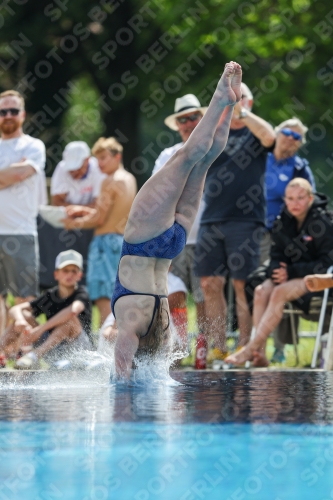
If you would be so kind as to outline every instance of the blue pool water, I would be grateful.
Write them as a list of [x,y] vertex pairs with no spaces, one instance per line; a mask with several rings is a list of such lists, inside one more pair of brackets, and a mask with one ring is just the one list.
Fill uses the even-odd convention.
[[34,378],[0,376],[0,499],[51,500],[55,499],[76,500],[132,499],[137,500],[192,500],[196,499],[223,500],[333,500],[333,374],[321,372],[239,372],[175,373],[174,377],[186,385],[172,386],[164,384],[149,387],[119,388],[105,384],[103,378],[84,374],[61,374],[47,380],[45,374]]

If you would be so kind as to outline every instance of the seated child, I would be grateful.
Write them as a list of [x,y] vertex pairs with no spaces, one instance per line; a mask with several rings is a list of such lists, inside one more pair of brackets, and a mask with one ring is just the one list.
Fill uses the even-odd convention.
[[[27,369],[38,367],[40,358],[47,355],[48,358],[64,356],[65,352],[81,349],[91,349],[92,345],[86,332],[90,332],[91,318],[91,304],[85,287],[78,285],[82,275],[83,260],[82,255],[72,249],[61,253],[56,257],[54,276],[58,285],[44,293],[31,302],[24,302],[11,308],[9,312],[12,323],[6,330],[0,340],[0,354],[2,350],[6,356],[16,357],[20,351],[32,349],[29,353],[20,358],[16,363],[16,368]],[[41,325],[36,322],[35,318],[44,313],[48,321]]]

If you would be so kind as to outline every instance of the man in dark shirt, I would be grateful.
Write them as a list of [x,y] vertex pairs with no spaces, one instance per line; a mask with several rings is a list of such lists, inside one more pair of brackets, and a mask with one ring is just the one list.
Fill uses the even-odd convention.
[[196,250],[196,274],[200,276],[205,299],[207,320],[209,324],[207,330],[211,332],[219,360],[226,355],[225,335],[226,325],[226,303],[224,295],[225,276],[229,272],[235,290],[237,314],[240,332],[240,345],[244,345],[248,340],[252,325],[244,290],[246,277],[259,266],[259,247],[265,220],[265,207],[264,176],[267,152],[271,150],[275,140],[275,133],[270,124],[251,112],[253,97],[248,87],[242,83],[242,100],[235,106],[227,146],[223,152],[210,168],[207,175],[204,194],[206,207],[202,215]]
[[[77,285],[82,278],[83,256],[74,250],[69,250],[60,253],[56,259],[55,279],[59,284],[55,287],[48,290],[31,302],[25,302],[10,308],[9,315],[14,321],[8,328],[0,340],[0,351],[4,351],[5,355],[16,356],[20,350],[33,346],[33,350],[19,359],[16,363],[16,368],[27,369],[37,367],[39,359],[52,351],[59,345],[70,345],[71,349],[90,349],[91,345],[87,332],[90,332],[91,316],[91,304],[85,287]],[[48,320],[42,324],[38,324],[35,319],[43,313]]]

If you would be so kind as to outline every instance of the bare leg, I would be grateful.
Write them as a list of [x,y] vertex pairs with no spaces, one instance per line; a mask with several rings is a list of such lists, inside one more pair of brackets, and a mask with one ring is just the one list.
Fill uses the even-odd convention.
[[[7,356],[15,356],[19,351],[21,346],[30,345],[32,342],[27,339],[28,336],[24,333],[22,329],[15,326],[13,321],[6,329],[0,339],[0,351],[3,350]],[[24,317],[31,327],[34,328],[39,325],[33,317],[29,311],[23,311]]]
[[240,332],[239,343],[240,346],[244,346],[249,340],[252,327],[252,320],[247,301],[245,293],[245,280],[238,280],[234,279],[233,282],[236,298],[236,308],[239,328]]
[[[217,87],[207,111],[182,148],[165,164],[163,168],[147,181],[134,200],[125,232],[125,239],[130,243],[137,243],[145,241],[160,234],[174,223],[176,212],[180,222],[188,232],[193,223],[201,198],[206,172],[213,161],[223,150],[227,141],[233,110],[233,106],[240,97],[241,67],[235,63],[229,63],[226,67]],[[190,174],[195,167],[195,172],[188,184]],[[193,207],[188,214],[190,203]]]
[[102,334],[105,339],[112,345],[114,345],[115,344],[118,333],[118,330],[115,323],[114,325],[106,327],[103,331]]
[[[168,295],[168,299],[170,314],[178,336],[178,341],[177,350],[181,349],[184,354],[187,348],[188,330],[187,306],[186,301],[186,294],[183,292],[176,292]],[[178,359],[172,364],[171,369],[175,369],[179,367],[181,363],[181,359]]]
[[20,344],[19,340],[22,332],[14,328],[14,323],[8,326],[5,330],[3,335],[0,341],[0,352],[3,352],[7,356],[12,357],[16,355],[19,349]]
[[196,305],[197,323],[199,332],[206,333],[206,325],[207,319],[205,309],[205,302],[196,303]]
[[33,296],[29,296],[27,297],[15,297],[14,301],[15,305],[22,304],[20,303],[26,302],[30,302],[36,298]]
[[186,350],[187,344],[188,324],[187,315],[186,294],[183,292],[176,292],[169,295],[168,298],[170,313],[179,338],[181,348]]
[[63,324],[54,329],[49,337],[38,347],[33,351],[39,358],[45,355],[45,354],[65,340],[72,341],[80,335],[82,331],[82,327],[77,317],[76,317]]
[[100,328],[104,322],[109,314],[111,313],[111,303],[110,299],[106,298],[100,298],[95,301],[95,303],[99,311],[100,319]]
[[265,312],[258,325],[255,338],[246,345],[242,350],[235,354],[228,357],[226,361],[233,364],[242,364],[246,361],[252,359],[254,353],[258,351],[269,335],[282,319],[284,304],[289,301],[295,300],[308,292],[303,279],[294,279],[275,287],[271,294],[269,302]]
[[260,285],[255,288],[254,298],[253,315],[253,323],[255,328],[257,329],[261,319],[265,312],[268,305],[271,294],[275,286],[271,279],[266,280]]
[[213,276],[209,277],[201,277],[201,284],[205,299],[205,308],[207,320],[207,324],[206,331],[208,335],[212,337],[216,347],[218,347],[222,352],[226,352],[226,322],[227,306],[224,293],[225,278],[217,276]]
[[307,288],[310,292],[321,291],[327,288],[329,288],[333,287],[333,276],[331,275],[324,275],[317,274],[315,275],[309,275],[304,278],[304,281]]
[[0,295],[0,338],[1,338],[5,330],[6,324],[6,306],[4,298]]
[[174,292],[176,293],[169,294],[168,299],[170,311],[175,308],[185,308],[186,306],[186,296],[185,292]]
[[[253,319],[253,323],[256,330],[265,312],[268,305],[271,294],[275,286],[273,282],[269,279],[263,283],[255,288],[254,300]],[[265,353],[266,353],[266,340],[262,346],[254,355],[253,365],[257,367],[264,366],[268,366],[268,365]]]
[[133,359],[139,345],[139,341],[138,337],[134,332],[127,329],[126,332],[118,332],[118,334],[115,346],[115,365],[117,376],[121,377],[119,378],[129,379],[131,372]]

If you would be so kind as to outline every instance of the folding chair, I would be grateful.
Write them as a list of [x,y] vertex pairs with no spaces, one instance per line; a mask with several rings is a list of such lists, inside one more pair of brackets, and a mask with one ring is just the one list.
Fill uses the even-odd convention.
[[[324,322],[326,311],[328,305],[328,301],[329,289],[325,289],[319,319],[318,328],[316,336],[315,346],[312,359],[311,368],[315,368],[316,366],[321,336],[323,329]],[[332,310],[330,323],[329,330],[329,335],[326,353],[326,358],[324,364],[324,370],[330,369],[328,367],[330,355],[332,348],[333,323],[333,310]],[[328,269],[327,274],[332,274],[333,270],[333,265]]]
[[295,322],[295,318],[294,315],[297,314],[301,314],[304,312],[294,308],[292,303],[290,302],[286,302],[284,310],[284,314],[290,314],[291,329],[292,335],[292,339],[294,348],[296,363],[296,367],[299,363],[298,348],[297,341],[298,343],[297,334],[297,330]]
[[327,345],[326,352],[324,360],[324,364],[323,369],[326,370],[332,370],[333,368],[333,309],[332,311],[331,318],[330,320],[329,333]]
[[[324,363],[324,370],[333,370],[333,300],[329,300],[329,289],[325,289],[323,298],[319,297],[314,297],[311,301],[309,314],[306,316],[312,318],[313,317],[317,318],[319,316],[317,332],[315,336],[316,338],[311,364],[311,368],[316,368],[321,336],[322,335],[325,321],[325,317],[327,313],[327,308],[332,306],[332,310],[330,318],[329,333]],[[283,313],[290,315],[292,337],[296,361],[296,365],[299,365],[299,360],[297,342],[297,330],[295,322],[295,315],[304,316],[304,311],[296,308],[292,302],[286,302]],[[251,341],[255,336],[255,329],[253,326],[251,333]],[[333,265],[327,270],[327,274],[333,274]],[[246,362],[245,367],[249,368],[251,362]]]

